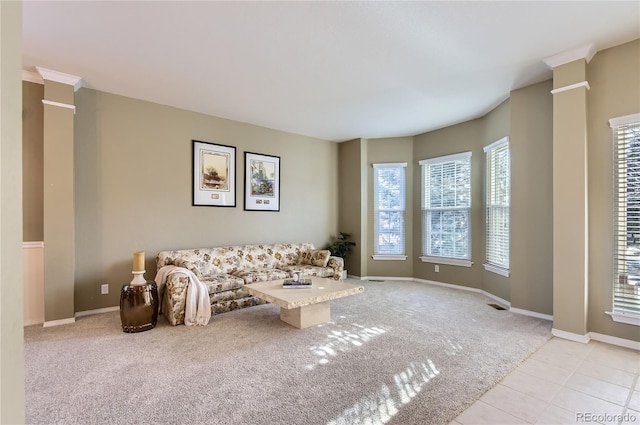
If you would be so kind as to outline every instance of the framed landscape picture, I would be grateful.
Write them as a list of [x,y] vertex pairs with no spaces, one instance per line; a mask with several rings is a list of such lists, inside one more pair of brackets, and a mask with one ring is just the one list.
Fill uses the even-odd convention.
[[280,157],[260,154],[249,152],[245,152],[245,196],[244,209],[248,211],[280,211]]
[[236,147],[192,140],[193,194],[193,206],[213,206],[232,207],[236,206]]

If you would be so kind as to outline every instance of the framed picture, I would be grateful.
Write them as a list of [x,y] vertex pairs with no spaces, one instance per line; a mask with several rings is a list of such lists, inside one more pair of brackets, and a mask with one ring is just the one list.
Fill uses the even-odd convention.
[[245,152],[245,196],[244,209],[248,211],[280,211],[280,157],[247,152]]
[[193,192],[193,206],[211,206],[232,207],[236,206],[236,147],[192,140]]

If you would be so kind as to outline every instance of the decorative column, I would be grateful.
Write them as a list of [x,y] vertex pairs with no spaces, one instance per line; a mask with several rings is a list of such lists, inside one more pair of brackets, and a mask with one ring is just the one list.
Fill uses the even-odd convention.
[[[339,190],[338,232],[344,232],[351,233],[353,240],[356,244],[349,258],[345,263],[345,268],[349,275],[362,277],[367,275],[367,204],[367,177],[368,173],[367,164],[367,139],[359,139],[339,143],[339,162],[338,169],[340,185]],[[353,196],[353,193],[359,193],[359,196]]]
[[74,291],[75,260],[74,179],[74,93],[81,85],[81,78],[59,72],[37,67],[38,71],[44,80],[44,121],[43,125],[44,159],[44,205],[43,229],[44,237],[44,273],[45,327],[75,322]]
[[0,207],[1,211],[0,218],[0,424],[20,424],[25,422],[23,316],[22,230],[22,86],[21,80],[22,48],[22,1],[0,1]]
[[588,179],[587,156],[587,92],[590,86],[586,80],[586,66],[595,54],[595,47],[591,44],[547,58],[543,61],[553,69],[553,159],[553,313],[554,320],[553,335],[587,343],[589,339],[587,331],[588,291]]

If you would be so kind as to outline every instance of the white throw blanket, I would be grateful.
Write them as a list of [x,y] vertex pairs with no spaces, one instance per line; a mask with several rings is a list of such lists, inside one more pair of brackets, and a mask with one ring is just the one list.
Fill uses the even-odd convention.
[[156,276],[155,281],[158,287],[159,296],[162,301],[165,281],[169,275],[179,272],[187,274],[189,278],[189,282],[187,289],[185,311],[185,325],[189,326],[196,325],[207,325],[211,316],[211,306],[207,286],[198,280],[195,274],[186,268],[170,265],[161,267]]

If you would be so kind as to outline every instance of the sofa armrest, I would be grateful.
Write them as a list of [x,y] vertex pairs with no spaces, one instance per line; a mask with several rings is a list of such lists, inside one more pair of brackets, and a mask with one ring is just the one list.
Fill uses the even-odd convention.
[[162,313],[173,326],[184,323],[187,288],[189,284],[189,277],[186,273],[180,272],[176,272],[167,276],[162,296],[163,301],[162,306]]
[[334,275],[333,273],[333,278],[336,280],[340,280],[342,277],[342,273],[344,269],[344,259],[340,257],[332,256],[330,256],[327,266],[333,269]]
[[178,258],[173,261],[173,265],[185,268],[192,272],[197,278],[201,280],[203,276],[197,266],[192,262],[191,262]]

